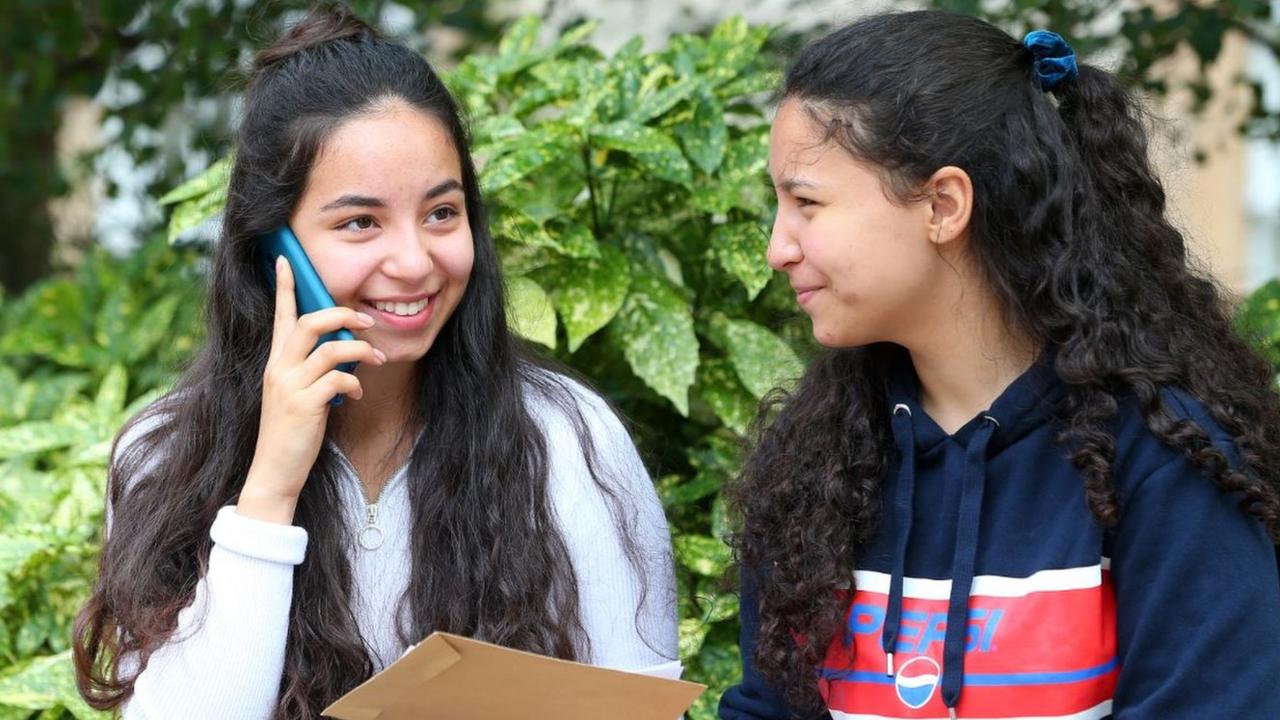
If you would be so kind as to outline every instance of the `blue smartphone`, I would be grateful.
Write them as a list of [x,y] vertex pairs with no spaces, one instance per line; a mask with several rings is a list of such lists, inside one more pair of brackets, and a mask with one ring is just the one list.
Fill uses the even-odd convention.
[[[289,263],[295,282],[295,297],[299,316],[337,306],[318,275],[296,236],[288,226],[284,225],[273,231],[257,237],[257,255],[270,288],[274,291],[276,274],[275,267],[277,257],[284,256]],[[355,340],[354,334],[345,328],[321,336],[316,345],[333,340]],[[358,362],[346,362],[338,365],[337,369],[353,374]],[[337,395],[330,403],[337,406],[343,402],[343,395]]]

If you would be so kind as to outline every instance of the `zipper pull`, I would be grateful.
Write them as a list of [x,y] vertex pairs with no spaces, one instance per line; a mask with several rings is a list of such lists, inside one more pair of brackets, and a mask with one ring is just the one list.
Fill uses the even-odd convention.
[[376,524],[378,505],[375,501],[366,506],[366,524],[358,533],[357,538],[358,544],[364,549],[370,551],[376,550],[382,546],[384,539],[383,530]]

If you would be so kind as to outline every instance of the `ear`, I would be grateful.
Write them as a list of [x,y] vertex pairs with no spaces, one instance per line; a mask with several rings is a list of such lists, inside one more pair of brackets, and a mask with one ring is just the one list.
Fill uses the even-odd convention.
[[929,236],[932,242],[941,245],[946,244],[967,236],[973,201],[973,187],[969,175],[963,170],[954,166],[944,166],[936,171],[925,183],[923,191],[930,204]]

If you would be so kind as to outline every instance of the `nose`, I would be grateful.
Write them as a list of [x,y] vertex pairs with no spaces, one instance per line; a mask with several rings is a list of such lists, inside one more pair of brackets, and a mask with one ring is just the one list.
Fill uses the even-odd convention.
[[790,267],[803,259],[803,254],[792,232],[788,229],[785,216],[780,208],[774,220],[766,255],[768,266],[777,271],[786,272]]
[[383,266],[383,273],[392,278],[404,280],[411,284],[415,284],[431,273],[434,267],[434,261],[432,257],[432,239],[430,234],[413,222],[406,222],[397,227],[388,239]]

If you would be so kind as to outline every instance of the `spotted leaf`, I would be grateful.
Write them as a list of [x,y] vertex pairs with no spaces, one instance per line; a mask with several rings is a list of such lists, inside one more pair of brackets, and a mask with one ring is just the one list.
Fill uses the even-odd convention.
[[642,271],[633,277],[631,288],[616,321],[610,325],[623,348],[625,358],[635,374],[654,390],[671,401],[682,415],[688,416],[688,389],[693,384],[698,361],[698,342],[694,332],[691,310],[685,298],[665,280]]

